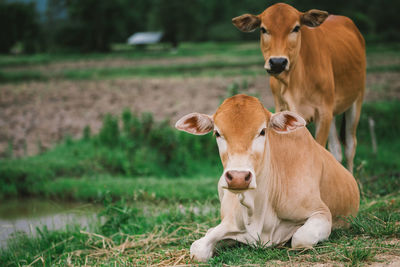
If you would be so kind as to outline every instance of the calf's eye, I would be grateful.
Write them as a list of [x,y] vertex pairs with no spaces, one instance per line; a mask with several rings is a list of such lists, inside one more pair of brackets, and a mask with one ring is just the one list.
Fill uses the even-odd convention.
[[265,136],[265,129],[262,129],[259,135],[261,136]]
[[215,131],[214,133],[217,138],[221,136],[220,135],[218,131]]

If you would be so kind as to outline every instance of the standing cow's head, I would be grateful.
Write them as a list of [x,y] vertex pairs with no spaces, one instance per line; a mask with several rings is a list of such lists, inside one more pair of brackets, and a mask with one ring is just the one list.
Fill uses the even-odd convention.
[[282,73],[290,70],[291,66],[295,64],[300,50],[302,29],[303,26],[316,27],[323,23],[328,16],[328,12],[313,9],[304,13],[298,11],[298,10],[287,4],[279,3],[267,8],[264,12],[259,15],[246,14],[232,19],[233,24],[240,30],[246,32],[254,31],[256,28],[260,28],[261,38],[261,48],[265,61],[264,67],[269,74],[277,76]]
[[264,108],[257,98],[244,95],[237,95],[225,100],[218,109],[215,114],[211,116],[198,113],[192,113],[183,117],[176,123],[175,127],[180,130],[197,135],[203,135],[213,131],[217,141],[220,156],[224,169],[220,182],[223,188],[227,188],[233,192],[241,192],[248,189],[255,189],[257,185],[256,178],[262,170],[268,153],[268,145],[267,136],[269,131],[274,131],[281,134],[286,134],[300,127],[305,127],[305,120],[295,113],[286,111],[272,114]]

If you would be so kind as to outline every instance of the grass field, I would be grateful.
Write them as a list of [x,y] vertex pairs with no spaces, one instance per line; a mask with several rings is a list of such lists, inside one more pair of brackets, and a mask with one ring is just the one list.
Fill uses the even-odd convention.
[[[189,251],[190,244],[219,222],[219,202],[217,196],[217,180],[222,171],[213,135],[197,137],[175,131],[171,126],[177,118],[189,112],[198,111],[211,114],[225,97],[239,92],[258,96],[267,107],[273,105],[262,67],[263,63],[257,43],[233,44],[204,43],[200,44],[185,44],[173,53],[156,46],[144,51],[120,46],[111,54],[76,54],[19,56],[0,56],[0,126],[0,154],[0,200],[26,196],[65,201],[82,201],[102,203],[103,209],[90,231],[71,224],[67,229],[52,231],[42,228],[36,238],[17,232],[9,242],[8,248],[0,248],[0,266],[94,265],[98,266],[123,265],[161,265],[190,264]],[[309,250],[293,250],[287,245],[276,247],[238,245],[228,248],[220,247],[208,264],[215,266],[254,264],[258,265],[273,264],[279,265],[298,264],[306,266],[316,263],[353,266],[370,264],[385,265],[392,261],[400,264],[400,121],[400,61],[399,44],[368,46],[367,94],[358,131],[358,144],[355,162],[355,176],[362,192],[360,214],[351,220],[351,229],[335,230],[328,240]],[[374,120],[378,148],[375,154],[371,147],[370,119]]]
[[[212,76],[216,75],[223,76],[248,76],[260,75],[266,72],[260,66],[264,65],[257,43],[240,44],[228,43],[222,45],[217,43],[206,43],[202,44],[188,44],[182,45],[177,53],[172,53],[162,49],[150,50],[145,53],[141,50],[127,50],[117,51],[112,54],[92,54],[84,56],[77,54],[61,54],[51,55],[41,54],[33,56],[21,56],[17,57],[5,56],[0,57],[0,67],[5,68],[0,73],[0,82],[19,82],[33,80],[45,81],[51,79],[67,79],[76,80],[99,79],[112,79],[126,77],[175,77]],[[367,71],[371,73],[393,71],[400,72],[400,66],[398,46],[394,44],[389,46],[373,46],[368,49],[369,61]],[[112,68],[108,65],[102,65],[101,61],[111,61]],[[177,64],[169,65],[167,60],[175,60]],[[397,57],[390,63],[386,62],[389,57]]]

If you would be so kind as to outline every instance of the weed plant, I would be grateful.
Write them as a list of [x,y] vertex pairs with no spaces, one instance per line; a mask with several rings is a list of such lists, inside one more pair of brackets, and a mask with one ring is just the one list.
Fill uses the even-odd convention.
[[175,177],[179,176],[194,177],[209,175],[217,175],[220,171],[220,165],[218,157],[218,151],[214,139],[211,134],[204,136],[193,136],[178,131],[171,127],[167,121],[161,122],[155,122],[151,114],[146,113],[139,117],[133,115],[130,111],[125,110],[120,119],[109,115],[105,116],[103,126],[97,135],[90,136],[90,130],[86,128],[80,140],[67,140],[53,149],[36,156],[18,159],[13,158],[0,160],[0,196],[4,197],[11,196],[22,196],[43,194],[43,189],[49,183],[61,177],[78,178],[85,176],[94,176],[100,174],[118,175],[124,177],[154,176],[159,177]]

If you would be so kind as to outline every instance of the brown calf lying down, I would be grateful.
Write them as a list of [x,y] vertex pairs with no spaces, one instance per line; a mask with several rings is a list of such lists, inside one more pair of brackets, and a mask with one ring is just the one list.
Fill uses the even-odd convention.
[[344,217],[356,215],[359,207],[359,191],[354,177],[323,147],[315,141],[305,126],[305,120],[295,113],[287,111],[271,114],[256,98],[244,95],[237,95],[225,100],[213,116],[196,113],[187,114],[176,123],[176,128],[197,135],[202,135],[214,130],[224,170],[218,184],[218,191],[221,204],[221,223],[208,231],[204,237],[194,242],[190,248],[191,256],[200,261],[206,261],[212,257],[216,243],[221,240],[231,239],[250,244],[262,241],[266,245],[282,244],[292,238],[292,247],[310,247],[329,237],[332,227],[347,225]]

